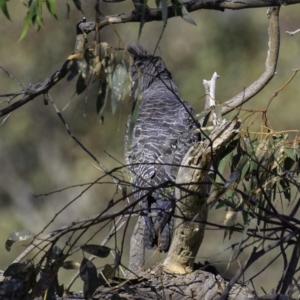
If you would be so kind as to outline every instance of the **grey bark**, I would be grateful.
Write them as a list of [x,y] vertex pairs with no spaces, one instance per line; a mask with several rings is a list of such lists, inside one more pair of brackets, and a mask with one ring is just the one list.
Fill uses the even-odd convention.
[[164,264],[164,269],[174,274],[183,274],[192,272],[195,259],[203,238],[204,237],[205,223],[208,211],[207,202],[207,185],[205,182],[214,160],[221,153],[223,148],[238,134],[241,121],[236,119],[224,123],[213,131],[210,137],[203,142],[198,143],[190,149],[184,158],[176,179],[176,185],[185,187],[184,189],[176,188],[177,214],[182,213],[183,219],[177,218],[175,222],[175,233],[173,237],[171,246]]
[[145,259],[144,235],[144,228],[145,222],[143,217],[141,216],[140,215],[132,233],[130,243],[130,255],[128,269],[131,270],[127,272],[127,276],[130,277],[135,273],[137,273],[141,271],[144,265]]

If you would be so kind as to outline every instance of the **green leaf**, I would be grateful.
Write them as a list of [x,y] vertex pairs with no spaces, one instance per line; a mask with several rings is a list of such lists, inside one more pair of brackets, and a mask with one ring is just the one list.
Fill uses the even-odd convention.
[[123,300],[124,298],[119,296],[119,295],[115,293],[111,296],[111,300]]
[[228,189],[234,185],[236,182],[237,184],[240,178],[240,171],[238,168],[237,170],[231,173],[229,177],[224,184],[224,188],[227,189]]
[[99,89],[96,102],[96,108],[98,116],[100,118],[102,125],[104,121],[104,111],[107,103],[109,92],[110,90],[106,80],[103,80],[103,81],[100,86]]
[[9,277],[27,273],[29,271],[35,268],[31,260],[28,259],[23,262],[13,263],[5,270],[3,274],[5,277]]
[[[135,8],[139,10],[141,9],[141,19],[139,29],[138,39],[139,41],[142,31],[142,29],[146,21],[146,18],[149,13],[149,8],[147,4],[148,0],[144,0],[140,2],[142,2],[142,8],[137,7],[135,3]],[[140,3],[139,5],[141,5]]]
[[244,220],[244,225],[248,223],[249,212],[244,210],[242,212],[243,222]]
[[241,180],[243,180],[245,176],[248,172],[250,168],[250,162],[248,161],[243,167],[241,172],[240,179]]
[[164,28],[167,24],[168,14],[168,1],[166,0],[161,0],[162,13],[162,17]]
[[212,111],[209,111],[209,112],[203,115],[204,114],[200,113],[200,120],[204,120],[203,121],[202,125],[201,123],[202,127],[208,126],[207,125],[210,119],[210,117],[212,113]]
[[219,200],[215,208],[216,209],[217,209],[227,206],[227,204],[228,202],[223,200]]
[[182,12],[181,14],[183,4],[181,0],[171,0],[172,5],[175,12],[175,15],[179,15],[182,16]]
[[115,113],[118,103],[124,98],[124,94],[123,92],[125,87],[124,86],[127,76],[127,71],[126,67],[122,64],[117,64],[117,65],[112,76],[112,85],[111,98],[111,102],[112,112]]
[[295,160],[294,160],[287,156],[284,160],[283,165],[285,170],[289,170],[289,172],[295,163]]
[[77,9],[83,13],[84,15],[83,9],[82,11],[81,1],[79,0],[73,0],[73,2]]
[[22,32],[20,37],[18,41],[19,42],[25,37],[29,29],[31,23],[34,16],[34,10],[31,8],[30,8],[27,13],[24,24]]
[[[219,173],[222,174],[223,174],[226,167],[227,165],[228,167],[229,163],[232,159],[233,154],[232,153],[228,153],[220,162],[218,168]],[[222,182],[222,180],[218,173],[217,175],[216,180],[216,182]]]
[[[280,186],[282,187],[282,191],[286,199],[289,201],[291,200],[291,190],[289,181],[287,179],[283,178],[284,179],[280,179],[279,182]],[[278,184],[278,182],[275,183]]]
[[295,161],[296,159],[296,151],[292,148],[285,148],[284,151],[286,155],[290,158]]
[[80,265],[78,262],[74,261],[64,261],[62,267],[67,270],[75,269],[79,269]]
[[84,298],[86,299],[90,299],[93,295],[99,285],[97,277],[97,270],[94,264],[89,260],[85,258],[84,257],[80,267],[80,271],[79,273],[81,278],[84,282],[83,292],[84,294]]
[[81,246],[81,249],[86,252],[95,256],[101,257],[102,258],[106,258],[109,254],[111,249],[108,247],[100,245],[88,244],[89,245],[85,245]]
[[103,271],[102,269],[102,274],[104,275],[106,279],[111,279],[113,278],[115,274],[116,268],[114,268],[110,265],[106,264],[104,267]]
[[112,63],[113,57],[106,56],[105,59],[105,71],[108,84],[111,89],[112,87],[112,76],[113,70]]
[[24,241],[33,237],[35,235],[29,231],[25,230],[19,230],[21,231],[16,231],[10,234],[6,242],[5,247],[7,251],[10,251],[11,249],[11,247],[15,242]]
[[67,4],[67,17],[69,20],[70,14],[70,5],[68,1],[67,0],[66,6]]
[[87,87],[86,81],[84,77],[83,77],[81,73],[80,76],[78,78],[76,85],[76,93],[79,95],[84,92]]
[[188,12],[185,6],[183,4],[182,9],[182,18],[187,22],[193,25],[197,26],[197,25]]
[[7,7],[7,2],[10,0],[0,0],[0,8],[5,16],[6,16],[7,19],[11,21],[9,13]]
[[[58,277],[56,273],[54,280],[55,291],[57,295],[61,298],[63,297],[64,291],[64,284],[60,285],[59,284]],[[56,295],[54,295],[53,299],[58,299],[54,296]]]
[[58,19],[56,13],[56,0],[46,0],[46,5],[48,9],[48,10],[53,17],[57,19]]
[[249,228],[249,222],[248,222],[244,224],[244,228],[241,238],[240,236],[240,240],[239,242],[234,248],[234,253],[232,259],[233,260],[235,260],[241,252],[240,251],[241,245],[245,238],[247,234],[247,232]]
[[133,101],[132,107],[131,109],[131,113],[129,117],[129,122],[128,120],[127,127],[128,125],[125,143],[125,148],[126,154],[129,150],[129,146],[131,145],[132,136],[134,127],[137,119],[141,101],[139,101],[141,97],[140,89],[139,88],[140,86],[138,85],[136,92],[137,96]]
[[59,247],[55,245],[52,249],[51,258],[53,259],[57,259],[62,256],[63,252]]
[[236,149],[239,144],[239,139],[236,139],[234,140],[229,143],[221,154],[220,159],[224,158],[226,156],[234,150]]

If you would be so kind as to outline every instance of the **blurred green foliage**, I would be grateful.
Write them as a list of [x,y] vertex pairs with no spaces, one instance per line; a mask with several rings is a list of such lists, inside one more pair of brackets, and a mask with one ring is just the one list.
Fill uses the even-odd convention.
[[[35,26],[38,31],[42,28],[43,24],[43,6],[46,5],[47,9],[52,16],[57,20],[56,7],[56,0],[28,0],[27,4],[24,0],[21,0],[25,7],[26,7],[27,11],[22,32],[19,41],[21,41],[26,35],[31,25]],[[0,0],[0,8],[8,20],[11,20],[7,5],[8,0]],[[76,8],[83,13],[81,6],[81,0],[72,0]],[[69,15],[70,10],[70,6],[68,1],[66,1],[67,9]]]
[[[41,97],[12,113],[0,128],[0,163],[1,167],[0,188],[0,216],[2,232],[0,242],[3,246],[10,233],[20,228],[27,229],[35,233],[43,228],[62,207],[81,192],[80,187],[47,196],[35,197],[34,195],[46,193],[72,185],[90,182],[103,173],[92,166],[90,157],[79,148],[66,132],[51,105],[45,106]],[[204,10],[190,14],[197,25],[193,26],[179,18],[169,19],[162,39],[156,53],[163,57],[177,84],[182,97],[191,103],[197,112],[201,112],[204,105],[203,79],[209,79],[215,70],[221,76],[217,84],[217,100],[223,103],[248,86],[263,72],[267,49],[267,21],[264,9],[219,12]],[[39,15],[42,1],[29,1],[26,7],[15,1],[0,0],[0,7],[5,16],[2,20],[0,30],[1,37],[0,64],[4,66],[25,86],[45,79],[58,69],[73,50],[76,34],[75,25],[82,17],[82,12],[60,3],[55,8],[55,1],[47,1],[46,6],[50,14]],[[96,109],[99,87],[95,82],[90,85],[86,104],[85,92],[72,98],[76,88],[76,80],[68,82],[63,80],[49,92],[62,112],[71,130],[88,149],[109,169],[120,166],[120,162],[124,162],[123,153],[124,127],[132,104],[121,100],[113,115],[110,110],[105,111],[104,125],[100,124]],[[291,70],[299,66],[297,38],[282,34],[281,51],[276,76],[263,91],[242,108],[254,110],[263,108],[275,90],[282,85],[291,74]],[[299,129],[298,105],[299,83],[297,77],[272,103],[267,113],[275,131]],[[115,186],[111,182],[106,186],[99,186],[88,192],[59,216],[50,228],[54,229],[75,219],[101,211],[115,195]],[[216,259],[228,277],[237,264],[226,270],[229,252],[222,251],[232,243],[223,240],[223,232],[207,232],[199,256],[200,261],[218,254]],[[101,32],[101,40],[117,47],[138,41],[139,23],[109,26]],[[152,22],[143,26],[140,42],[151,53],[155,47],[163,27],[163,22]],[[299,6],[289,6],[281,10],[281,31],[293,30],[297,26],[299,17]],[[101,3],[101,11],[103,15],[132,11],[133,7],[131,1],[114,4]],[[5,74],[1,72],[0,93],[7,93],[20,89]],[[0,268],[5,270],[8,260],[13,260],[24,247],[15,245],[9,254],[1,256]],[[254,132],[259,131],[261,114],[257,113],[243,123]],[[270,269],[263,274],[268,280],[260,282],[268,290],[276,273]],[[90,22],[94,20],[94,5],[84,6],[85,15]],[[217,211],[210,214],[210,220],[221,223],[225,217]],[[41,30],[37,33],[30,28],[31,23]],[[96,236],[94,243],[100,243],[103,237]],[[7,105],[2,99],[1,107]],[[17,44],[21,32],[22,40]],[[298,133],[291,132],[291,138]],[[126,242],[125,253],[129,246]],[[77,1],[77,8],[82,8]]]

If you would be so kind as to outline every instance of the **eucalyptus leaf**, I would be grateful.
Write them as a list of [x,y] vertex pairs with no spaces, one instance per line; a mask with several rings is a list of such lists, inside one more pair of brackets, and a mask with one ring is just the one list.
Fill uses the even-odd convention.
[[0,0],[0,8],[7,19],[11,21],[9,13],[7,7],[7,2],[10,0]]
[[185,6],[183,4],[182,9],[182,18],[187,22],[193,25],[197,26],[197,25],[188,12]]
[[86,300],[90,299],[92,297],[96,290],[99,285],[97,277],[97,270],[94,264],[89,260],[85,258],[84,257],[80,266],[80,273],[79,271],[80,276],[84,283],[83,290],[84,296]]
[[161,8],[162,14],[163,25],[165,26],[167,25],[168,13],[168,1],[166,0],[160,0],[161,4]]
[[83,10],[82,9],[81,1],[79,0],[73,0],[73,2],[76,8],[84,14]]
[[81,246],[81,249],[86,252],[95,256],[101,257],[102,258],[106,258],[109,254],[111,250],[110,248],[105,246],[92,244],[89,244]]
[[33,237],[35,235],[31,232],[26,230],[19,230],[21,231],[16,231],[10,234],[6,242],[5,247],[7,251],[9,251],[11,250],[11,246],[16,242],[23,241],[27,240]]
[[112,77],[111,101],[112,112],[115,113],[118,103],[123,99],[124,95],[123,90],[124,92],[124,84],[128,75],[126,67],[121,63],[117,64],[114,70]]
[[76,85],[76,93],[79,95],[85,91],[87,87],[86,80],[83,76],[84,75],[80,74],[77,80]]
[[67,270],[79,269],[80,265],[78,262],[74,261],[64,261],[62,267]]
[[46,0],[46,5],[48,9],[48,10],[53,17],[57,19],[58,19],[56,13],[56,0]]

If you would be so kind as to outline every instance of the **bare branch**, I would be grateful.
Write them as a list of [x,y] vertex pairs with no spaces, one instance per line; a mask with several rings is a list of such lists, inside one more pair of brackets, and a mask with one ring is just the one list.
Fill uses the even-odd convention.
[[292,232],[283,238],[276,241],[263,248],[263,249],[259,251],[255,248],[254,247],[253,251],[248,259],[244,264],[237,272],[230,281],[226,287],[219,300],[226,300],[232,287],[252,264],[258,259],[264,255],[268,252],[274,249],[279,245],[288,242],[299,233],[299,229],[298,229],[293,232]]
[[235,118],[234,120],[225,122],[214,130],[209,138],[205,142],[201,142],[190,148],[183,160],[176,179],[176,184],[189,184],[188,188],[189,192],[176,188],[177,210],[182,213],[186,220],[175,219],[175,228],[176,228],[168,255],[164,263],[164,269],[168,272],[179,274],[190,273],[193,269],[193,264],[204,235],[205,223],[208,211],[207,201],[207,197],[202,195],[207,195],[208,189],[205,183],[208,173],[213,162],[214,157],[219,154],[222,148],[230,142],[239,131],[241,121]]
[[288,290],[292,282],[293,277],[294,277],[297,266],[299,261],[300,255],[300,237],[298,236],[297,235],[296,245],[295,243],[294,247],[290,262],[289,262],[288,266],[283,275],[282,287],[281,288],[280,293],[285,294]]
[[0,110],[0,117],[1,117],[8,114],[34,99],[38,96],[46,93],[57,83],[66,76],[68,72],[71,68],[74,62],[73,60],[67,60],[60,69],[55,72],[50,78],[47,78],[44,82],[40,83],[33,84],[24,90],[23,89],[23,94],[24,94],[23,98],[13,103],[7,107]]
[[212,80],[206,81],[208,80],[203,80],[203,84],[205,89],[206,98],[205,105],[205,109],[209,109],[214,107],[216,106],[215,102],[216,96],[215,98],[216,84],[216,80],[220,77],[215,71],[211,79]]
[[[233,10],[242,9],[264,7],[277,6],[279,7],[283,5],[283,1],[277,0],[240,0],[242,1],[236,0],[216,1],[214,0],[191,0],[183,3],[183,4],[188,12],[193,12],[198,10],[205,9],[224,11],[225,9],[229,9]],[[99,24],[99,28],[101,29],[106,26],[112,24],[119,24],[131,22],[140,22],[143,15],[135,11],[134,12],[107,16],[100,19]],[[161,8],[150,8],[147,11],[147,15],[143,21],[146,22],[158,21],[162,21],[162,12]],[[181,15],[181,11],[175,10],[173,6],[168,6],[168,18],[177,17]],[[291,5],[295,4],[300,3],[300,0],[288,0],[284,1],[284,5]]]
[[257,80],[242,92],[233,98],[225,102],[222,111],[222,116],[232,111],[237,107],[240,106],[248,101],[263,89],[273,77],[276,73],[276,69],[279,52],[280,44],[280,38],[279,15],[279,8],[273,8],[269,8],[268,11],[270,13],[269,18],[269,44],[268,42],[269,47],[267,55],[266,63],[266,67],[265,71],[258,80]]
[[145,261],[145,257],[144,236],[144,218],[143,216],[139,216],[138,221],[137,221],[132,234],[131,236],[130,245],[130,254],[128,267],[129,271],[127,273],[128,277],[132,275],[132,273],[137,273],[141,270],[144,265]]
[[290,35],[291,36],[292,36],[300,32],[300,29],[297,29],[297,30],[290,32],[292,31],[286,31],[286,33]]

